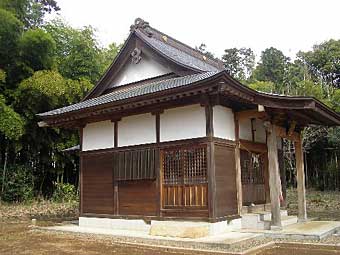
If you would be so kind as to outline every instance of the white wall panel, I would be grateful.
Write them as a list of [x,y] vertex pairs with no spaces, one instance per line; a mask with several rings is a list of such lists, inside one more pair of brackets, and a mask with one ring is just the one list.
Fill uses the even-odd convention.
[[256,128],[255,137],[255,141],[258,142],[262,143],[266,143],[266,132],[264,127],[263,122],[262,120],[256,119],[255,130]]
[[143,55],[141,60],[139,63],[135,64],[129,61],[122,69],[114,81],[113,81],[111,86],[118,86],[150,78],[166,74],[171,72],[172,71],[168,68],[163,66],[154,60],[151,59],[144,55]]
[[[240,130],[239,128],[240,135],[240,139],[249,140],[247,141],[252,141],[252,134],[251,119],[245,119],[241,121],[240,122]],[[264,143],[266,143],[266,132],[262,120],[256,119],[254,123],[255,133],[255,142]]]
[[198,105],[192,105],[190,106],[181,107],[165,110],[160,116],[160,138],[161,142],[168,141],[193,138],[202,137],[206,136],[206,127],[205,108]]
[[110,148],[114,147],[114,122],[113,124],[110,120],[108,121],[104,121],[92,123],[87,124],[83,129],[82,149],[83,151],[101,149]]
[[252,135],[251,124],[251,120],[249,119],[244,119],[240,121],[239,122],[239,138],[242,139],[250,141],[252,141]]
[[213,119],[214,137],[216,137],[231,140],[235,140],[235,131],[234,114],[230,108],[225,107],[218,105],[213,107]]
[[122,118],[122,120],[118,122],[118,147],[150,143],[156,143],[156,123],[155,116],[149,113],[145,114],[135,115],[131,116]]

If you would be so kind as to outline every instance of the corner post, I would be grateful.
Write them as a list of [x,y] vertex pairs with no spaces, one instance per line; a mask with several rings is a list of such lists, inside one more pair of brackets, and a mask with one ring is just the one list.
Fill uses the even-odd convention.
[[238,214],[241,215],[242,213],[243,202],[242,189],[241,167],[240,154],[240,150],[239,131],[239,121],[234,111],[234,115],[235,135],[235,140],[236,144],[235,149],[235,154],[236,174],[236,182],[237,200]]
[[277,138],[275,125],[268,121],[264,122],[267,133],[268,158],[269,174],[270,199],[271,201],[271,212],[272,216],[271,225],[281,229],[282,226],[281,220],[280,203],[280,192],[281,186],[279,168],[278,159]]
[[216,196],[216,191],[215,168],[215,158],[214,153],[215,155],[215,149],[213,139],[214,134],[213,121],[213,105],[212,105],[209,97],[206,97],[201,105],[205,107],[206,123],[206,135],[208,139],[207,146],[207,155],[208,177],[208,198],[209,218],[211,219],[215,219],[216,217],[216,204],[215,200]]
[[303,222],[307,220],[306,199],[305,181],[304,164],[304,159],[302,141],[302,135],[300,132],[299,138],[294,142],[296,159],[297,181],[298,203],[298,220],[299,222]]

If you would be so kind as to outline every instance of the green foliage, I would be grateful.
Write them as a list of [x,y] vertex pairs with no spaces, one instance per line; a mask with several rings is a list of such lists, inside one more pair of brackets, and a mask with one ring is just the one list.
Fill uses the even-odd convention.
[[67,183],[54,183],[54,191],[52,196],[52,200],[55,202],[68,202],[77,201],[79,197],[77,191],[77,190],[74,185]]
[[101,51],[95,37],[93,27],[85,27],[81,29],[74,29],[60,20],[55,20],[45,25],[46,31],[51,34],[56,43],[56,58],[58,70],[64,77],[72,79],[78,79],[83,78],[89,80],[93,83],[97,82],[102,72],[101,59]]
[[316,98],[320,100],[323,100],[325,96],[323,90],[322,86],[319,84],[317,84],[310,80],[307,80],[298,82],[297,81],[295,94],[297,95],[304,96],[311,96]]
[[255,81],[257,82],[250,83],[248,86],[253,89],[257,91],[269,93],[273,93],[274,89],[275,91],[275,86],[273,82],[259,81]]
[[20,41],[19,45],[21,52],[21,56],[24,63],[29,67],[35,71],[40,70],[52,69],[54,58],[54,52],[56,47],[55,42],[51,36],[51,35],[40,29],[32,29],[25,32],[22,37]]
[[[34,196],[34,178],[31,169],[22,165],[11,165],[8,169],[5,180],[5,185],[4,194],[2,194],[2,199],[7,202],[27,202],[32,200]],[[1,180],[2,178],[2,171],[0,171]]]
[[0,64],[0,68],[7,70],[10,63],[12,62],[18,51],[17,49],[18,41],[21,35],[23,28],[23,24],[11,13],[5,10],[1,9],[0,10]]
[[317,79],[321,79],[326,82],[336,87],[340,88],[340,40],[334,40],[330,40],[325,42],[314,46],[312,51],[304,52],[299,52],[298,57],[305,63],[313,77]]
[[224,54],[222,57],[223,62],[225,67],[229,72],[232,76],[239,80],[245,80],[249,78],[252,72],[255,65],[255,55],[253,51],[249,48],[239,48],[241,49],[233,48],[229,48],[231,49],[226,49]]
[[68,104],[74,103],[80,100],[89,89],[91,89],[92,85],[89,81],[83,79],[79,80],[73,80],[64,78],[61,74],[55,71],[48,71],[44,70],[35,72],[31,77],[22,81],[19,86],[19,93],[21,98],[27,98],[26,102],[25,100],[26,109],[35,114],[36,113],[44,111],[60,106]]
[[40,26],[43,22],[44,15],[53,11],[59,11],[60,9],[57,4],[56,0],[0,0],[0,7],[13,13],[18,19],[24,23],[26,28],[32,28]]
[[4,71],[0,69],[0,83],[4,83],[6,79],[6,75],[5,71]]
[[10,106],[6,105],[5,99],[1,94],[0,97],[0,134],[4,135],[7,139],[12,140],[17,140],[23,135],[24,131],[24,122],[20,115],[13,110]]
[[120,50],[122,45],[118,45],[118,47],[116,43],[111,43],[109,46],[101,51],[100,64],[100,69],[101,69],[100,73],[104,73],[109,67],[112,63],[115,57],[116,57]]
[[260,62],[257,66],[253,73],[254,79],[261,81],[269,81],[274,83],[276,88],[276,92],[281,92],[280,88],[283,83],[287,65],[289,59],[279,50],[272,47],[267,49],[262,52]]

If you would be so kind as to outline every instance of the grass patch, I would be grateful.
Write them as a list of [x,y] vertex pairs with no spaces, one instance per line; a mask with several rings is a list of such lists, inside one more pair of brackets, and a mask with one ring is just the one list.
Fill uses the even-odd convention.
[[48,200],[38,200],[28,203],[4,203],[0,204],[0,221],[12,219],[28,220],[33,218],[40,219],[72,219],[78,217],[78,209],[79,205],[78,201],[60,202],[55,202]]
[[[307,214],[309,218],[316,218],[319,220],[335,220],[340,221],[340,191],[326,191],[306,190],[307,210]],[[287,189],[287,207],[289,215],[297,215],[298,209],[297,189]]]

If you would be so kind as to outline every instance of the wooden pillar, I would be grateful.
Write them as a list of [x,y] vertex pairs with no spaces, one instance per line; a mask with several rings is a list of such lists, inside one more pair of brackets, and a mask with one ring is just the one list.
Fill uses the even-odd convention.
[[216,190],[215,167],[215,158],[214,153],[215,155],[215,150],[214,143],[212,139],[214,135],[213,120],[213,107],[208,99],[205,104],[206,126],[206,135],[209,139],[209,141],[207,145],[207,156],[208,178],[208,198],[209,218],[213,220],[216,218],[216,201],[215,203],[216,195]]
[[300,133],[299,139],[294,142],[295,150],[296,161],[297,177],[297,182],[298,202],[298,219],[301,223],[302,222],[307,220],[306,199],[305,182],[304,163],[304,159],[302,141],[302,136]]
[[81,126],[79,129],[79,139],[80,143],[79,154],[79,178],[78,182],[79,188],[79,211],[80,217],[83,213],[83,160],[82,156],[83,140],[83,130],[85,126]]
[[280,206],[280,198],[281,186],[279,168],[278,158],[277,139],[275,126],[268,121],[264,123],[266,128],[267,134],[268,159],[269,173],[269,184],[270,190],[271,210],[272,218],[271,225],[280,228],[282,227],[281,219]]
[[235,112],[234,114],[235,136],[235,143],[236,141],[235,151],[236,177],[236,182],[237,200],[238,214],[241,215],[242,213],[243,202],[242,189],[242,184],[241,169],[240,154],[240,150],[239,131],[239,124],[238,117],[237,119]]

